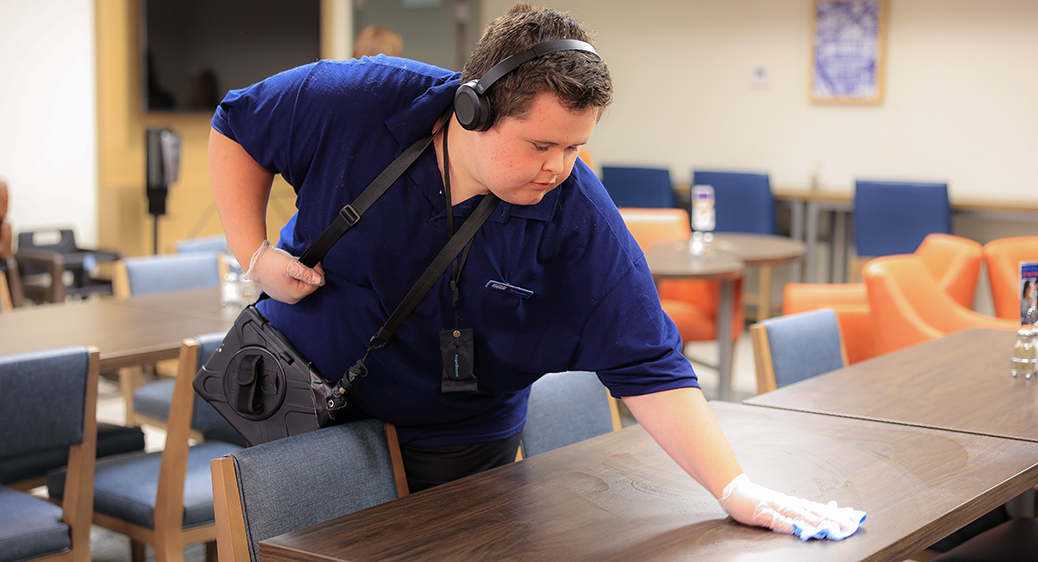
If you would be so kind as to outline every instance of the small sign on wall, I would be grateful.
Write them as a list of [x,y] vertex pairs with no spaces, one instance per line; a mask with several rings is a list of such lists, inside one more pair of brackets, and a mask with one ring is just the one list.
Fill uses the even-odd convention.
[[820,103],[881,103],[883,96],[883,76],[885,52],[885,32],[888,0],[815,0],[813,18],[812,66],[811,71],[810,100]]

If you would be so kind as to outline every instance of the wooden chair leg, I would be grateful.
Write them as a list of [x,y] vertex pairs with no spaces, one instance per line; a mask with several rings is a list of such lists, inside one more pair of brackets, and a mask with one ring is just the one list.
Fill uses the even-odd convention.
[[763,265],[758,268],[759,273],[758,278],[758,285],[757,308],[756,321],[761,321],[770,318],[771,314],[771,290],[772,268],[770,265]]
[[131,539],[130,546],[131,558],[131,562],[145,562],[145,550],[146,546],[144,543],[137,541]]
[[121,393],[124,401],[125,421],[125,425],[129,427],[134,427],[139,425],[136,420],[135,412],[133,402],[133,395],[136,389],[143,385],[143,375],[140,367],[125,367],[119,369],[118,372]]

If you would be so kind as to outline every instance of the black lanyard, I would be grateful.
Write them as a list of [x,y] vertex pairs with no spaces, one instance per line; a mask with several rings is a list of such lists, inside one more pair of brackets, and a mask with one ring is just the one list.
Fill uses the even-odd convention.
[[[454,235],[454,222],[450,178],[450,166],[448,144],[448,138],[449,122],[443,126],[443,142],[444,190],[446,205],[446,216],[448,239]],[[452,294],[452,303],[455,313],[455,327],[458,327],[458,311],[460,304],[460,275],[471,249],[472,241],[471,238],[465,246],[460,258],[456,257],[452,263],[452,277],[450,283]]]

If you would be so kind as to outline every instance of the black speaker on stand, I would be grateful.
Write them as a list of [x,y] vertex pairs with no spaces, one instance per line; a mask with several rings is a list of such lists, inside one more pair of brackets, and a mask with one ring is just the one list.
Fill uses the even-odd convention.
[[158,254],[158,231],[159,217],[166,214],[166,202],[169,186],[177,181],[180,157],[180,136],[167,129],[147,129],[146,134],[146,164],[147,170],[146,193],[148,200],[149,213],[153,216],[154,221],[153,234],[153,254]]

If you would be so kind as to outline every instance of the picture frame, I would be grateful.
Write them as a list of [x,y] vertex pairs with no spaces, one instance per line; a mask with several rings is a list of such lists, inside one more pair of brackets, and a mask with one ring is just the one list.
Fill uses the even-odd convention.
[[812,102],[826,104],[878,104],[883,102],[886,49],[886,36],[888,0],[814,0],[812,16],[812,34],[809,97]]

